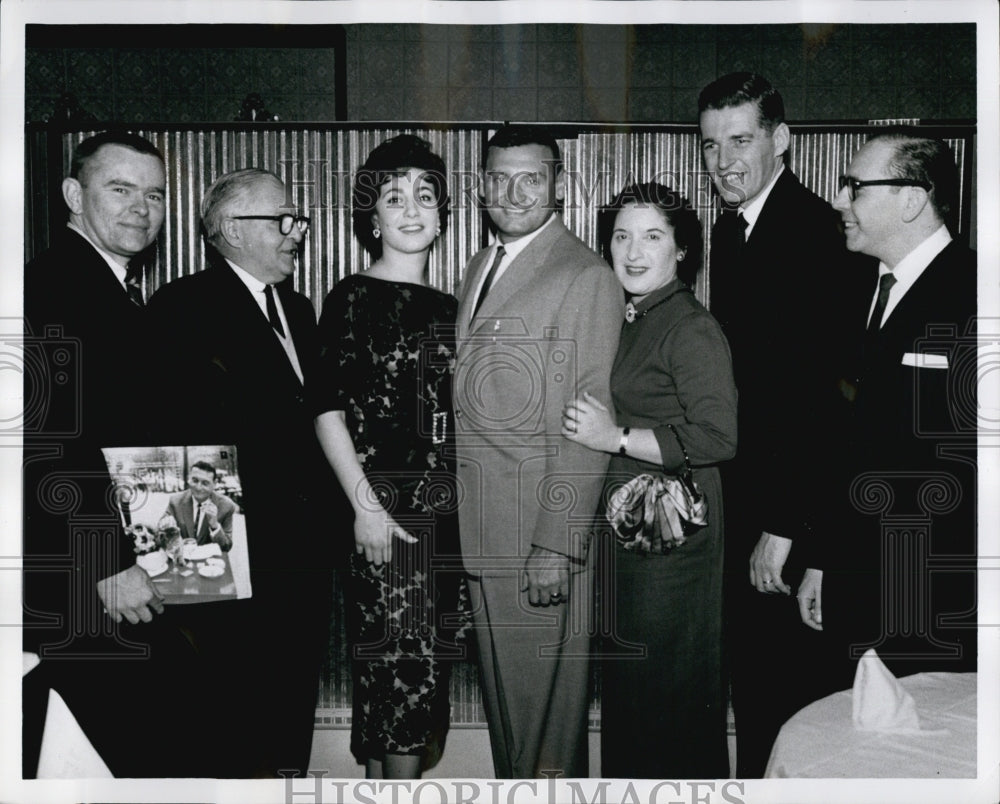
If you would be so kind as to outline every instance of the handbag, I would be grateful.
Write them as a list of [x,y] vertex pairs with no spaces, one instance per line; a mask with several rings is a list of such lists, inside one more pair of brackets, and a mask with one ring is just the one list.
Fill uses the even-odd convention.
[[684,543],[690,534],[707,524],[708,503],[705,495],[693,479],[691,465],[685,448],[674,426],[667,425],[676,438],[684,456],[685,467],[679,475],[663,475],[641,474],[617,488],[611,496],[606,511],[606,516],[616,535],[617,542],[626,550],[662,554]]

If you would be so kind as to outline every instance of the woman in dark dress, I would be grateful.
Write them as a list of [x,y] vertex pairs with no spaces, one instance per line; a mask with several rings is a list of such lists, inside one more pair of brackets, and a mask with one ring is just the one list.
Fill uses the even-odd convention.
[[605,778],[716,778],[728,776],[724,689],[721,666],[723,520],[718,462],[734,457],[736,442],[736,396],[728,345],[717,323],[690,291],[701,261],[702,243],[700,222],[686,199],[661,184],[627,186],[598,217],[604,252],[630,299],[610,382],[617,418],[588,394],[565,408],[563,436],[612,455],[603,499],[607,501],[613,489],[641,474],[676,475],[685,469],[685,451],[693,468],[693,477],[708,499],[708,524],[687,535],[686,541],[662,553],[628,549],[612,530],[606,535],[617,544],[601,554],[614,557],[599,570],[607,636],[602,659],[601,772]]
[[356,175],[353,196],[353,231],[375,260],[369,269],[339,281],[325,300],[320,323],[323,351],[320,387],[314,389],[317,405],[316,430],[324,451],[355,511],[354,536],[346,590],[353,673],[352,751],[370,778],[416,778],[442,745],[448,724],[449,661],[456,656],[454,623],[459,591],[457,522],[453,470],[446,453],[453,429],[450,406],[457,299],[426,285],[426,268],[430,248],[445,226],[449,209],[444,164],[423,139],[403,134],[376,147]]

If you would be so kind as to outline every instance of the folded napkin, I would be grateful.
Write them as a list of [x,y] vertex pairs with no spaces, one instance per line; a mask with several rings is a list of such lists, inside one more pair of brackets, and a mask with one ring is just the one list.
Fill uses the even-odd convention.
[[148,573],[158,573],[166,568],[168,563],[167,554],[161,549],[155,551],[137,556],[136,563]]
[[874,649],[869,649],[859,661],[852,692],[854,726],[857,730],[902,733],[920,731],[920,724],[914,699],[881,661]]
[[210,542],[202,545],[185,545],[184,550],[184,557],[189,560],[203,560],[213,556],[221,556],[222,552],[221,547],[216,543]]

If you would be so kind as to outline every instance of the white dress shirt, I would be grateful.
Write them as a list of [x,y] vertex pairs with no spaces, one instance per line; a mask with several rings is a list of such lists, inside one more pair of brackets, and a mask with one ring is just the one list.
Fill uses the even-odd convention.
[[[284,337],[271,326],[273,333],[283,347],[296,374],[301,382],[304,382],[304,378],[291,335],[291,331],[283,309],[279,294],[274,291],[273,296],[278,315],[285,333]],[[265,319],[270,323],[268,318],[265,291],[266,284],[250,274],[227,258],[226,261],[247,288]]]
[[[553,212],[543,225],[534,231],[520,238],[503,243],[499,239],[494,243],[485,263],[491,266],[497,250],[502,245],[505,251],[504,257],[501,261],[493,278],[491,288],[495,286],[500,277],[506,270],[512,262],[545,228],[551,225],[558,213]],[[480,278],[474,299],[478,300],[489,271],[487,269]]]
[[[198,538],[201,528],[201,522],[199,519],[199,514],[201,510],[201,504],[197,499],[192,496],[193,512],[193,520],[195,524],[195,530],[194,537]],[[217,524],[214,529],[210,529],[210,535],[214,537],[216,533],[221,530],[221,525]],[[212,498],[206,498],[205,503],[210,502]]]
[[[880,261],[879,268],[879,280],[884,274],[892,272],[897,282],[891,288],[880,326],[886,321],[905,294],[930,264],[952,240],[946,226],[944,224],[908,254],[892,269]],[[867,316],[870,322],[878,295],[878,286],[877,284]]]
[[745,239],[748,240],[765,203],[773,188],[777,180],[785,169],[782,163],[777,172],[761,193],[745,206],[741,205],[737,211],[743,216],[747,223],[745,234]]

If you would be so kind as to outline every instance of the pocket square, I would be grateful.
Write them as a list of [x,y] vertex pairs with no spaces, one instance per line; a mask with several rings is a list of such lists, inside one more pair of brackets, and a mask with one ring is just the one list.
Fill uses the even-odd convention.
[[948,359],[946,355],[925,353],[904,353],[901,364],[918,368],[943,369],[949,369]]

